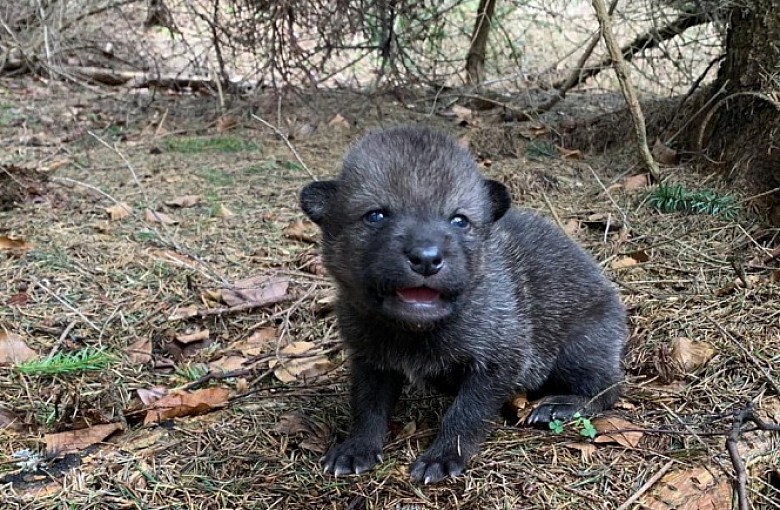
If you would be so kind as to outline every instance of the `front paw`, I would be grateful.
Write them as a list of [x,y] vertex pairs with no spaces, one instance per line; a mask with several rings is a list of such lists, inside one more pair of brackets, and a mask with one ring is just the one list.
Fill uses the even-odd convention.
[[557,420],[566,421],[572,418],[578,412],[582,412],[588,400],[582,397],[571,395],[564,395],[560,396],[550,396],[542,399],[534,410],[530,413],[526,419],[526,424],[533,427],[546,428],[552,422]]
[[438,482],[447,477],[455,477],[461,474],[465,468],[467,458],[459,452],[457,448],[438,448],[432,447],[415,461],[411,468],[411,477],[413,481],[429,484]]
[[375,465],[382,460],[381,451],[381,447],[376,447],[358,439],[349,438],[344,442],[335,446],[328,451],[323,460],[324,471],[338,477],[344,475],[359,474],[369,470]]

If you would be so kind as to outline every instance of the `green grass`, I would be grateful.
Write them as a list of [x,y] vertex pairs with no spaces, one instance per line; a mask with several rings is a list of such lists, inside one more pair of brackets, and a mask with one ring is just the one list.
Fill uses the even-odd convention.
[[207,167],[200,170],[198,173],[201,177],[214,186],[225,187],[229,187],[235,185],[235,176],[232,174],[220,169],[211,167]]
[[218,137],[210,138],[188,137],[182,137],[180,138],[171,138],[167,140],[166,144],[169,150],[182,153],[201,153],[206,152],[229,153],[235,153],[249,151],[260,151],[262,148],[258,143],[241,139],[236,137]]
[[548,141],[531,141],[526,148],[526,156],[532,160],[537,160],[545,158],[557,158],[559,155],[555,147],[555,145]]
[[37,360],[32,360],[19,364],[14,368],[20,373],[31,376],[60,375],[78,373],[88,371],[102,370],[115,359],[103,348],[88,347],[79,351],[72,353],[64,353],[60,352],[49,358]]
[[716,191],[707,189],[691,191],[678,184],[660,184],[651,191],[648,201],[649,205],[664,213],[681,212],[689,214],[707,214],[729,220],[735,218],[739,211],[739,207],[734,197],[721,194]]
[[209,371],[209,367],[202,363],[193,363],[179,366],[175,370],[177,375],[190,382],[194,381],[206,375]]

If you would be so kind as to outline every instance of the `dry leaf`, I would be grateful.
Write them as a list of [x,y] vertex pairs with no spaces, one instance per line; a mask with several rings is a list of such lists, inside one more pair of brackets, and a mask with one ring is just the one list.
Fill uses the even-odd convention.
[[18,433],[23,432],[26,428],[21,418],[11,411],[0,408],[0,431]]
[[302,435],[304,439],[300,443],[300,447],[318,453],[325,453],[328,448],[330,440],[331,432],[327,425],[319,421],[313,419],[300,411],[295,411],[281,416],[274,428],[274,432],[278,434],[290,436]]
[[185,195],[177,197],[165,202],[165,205],[172,207],[187,208],[192,207],[200,203],[201,199],[198,195]]
[[632,191],[644,188],[649,185],[650,179],[649,174],[646,173],[627,177],[622,181],[622,187],[627,191]]
[[168,318],[169,321],[179,320],[188,318],[196,316],[198,313],[198,309],[196,305],[187,305],[189,306],[176,308],[172,314]]
[[118,430],[123,430],[122,423],[118,423],[100,424],[87,428],[52,434],[46,434],[44,438],[46,443],[46,454],[52,456],[67,453],[77,452],[92,445],[102,441],[113,433]]
[[233,212],[222,203],[221,203],[214,209],[213,216],[220,218],[226,218],[235,216],[235,213]]
[[571,219],[564,225],[564,232],[568,235],[573,236],[579,231],[580,227],[580,222],[576,219]]
[[18,364],[31,359],[38,358],[38,353],[27,346],[22,337],[13,333],[0,329],[0,364]]
[[136,390],[140,400],[141,400],[144,405],[149,406],[154,402],[166,395],[168,391],[167,388],[161,387],[155,387],[148,389],[140,388]]
[[529,139],[535,139],[549,134],[549,128],[544,125],[529,125],[524,127],[520,127],[519,132],[521,135]]
[[346,118],[344,118],[341,114],[337,114],[329,120],[328,124],[329,126],[344,129],[349,130],[351,127],[349,123]]
[[175,339],[179,342],[183,344],[188,344],[201,341],[207,340],[209,337],[209,332],[208,328],[203,330],[199,330],[192,333],[185,334],[181,335],[176,335]]
[[[314,350],[315,346],[312,342],[294,342],[280,350],[280,354],[291,356],[301,356],[301,357],[290,358],[281,362],[277,359],[274,359],[269,362],[269,367],[273,369],[275,377],[282,382],[286,383],[290,383],[298,379],[310,379],[328,372],[333,369],[333,364],[324,354],[320,354],[318,349]],[[309,353],[311,356],[302,356],[305,353]]]
[[247,360],[247,358],[240,356],[224,356],[207,364],[211,370],[218,372],[230,372],[246,368],[244,364]]
[[594,440],[595,443],[617,443],[626,448],[635,448],[638,444],[644,433],[636,430],[637,426],[628,421],[618,417],[605,417],[592,420],[592,425],[596,428],[598,435]]
[[269,277],[264,275],[260,275],[236,282],[231,289],[221,289],[221,296],[223,301],[230,306],[235,306],[247,303],[261,303],[268,305],[284,300],[287,296],[287,292],[289,285],[289,278],[285,277]]
[[229,395],[229,391],[225,388],[211,387],[190,392],[169,394],[153,403],[144,420],[144,424],[155,423],[176,417],[191,416],[204,413],[216,408],[226,406]]
[[715,355],[715,350],[713,346],[708,343],[699,341],[693,341],[685,337],[677,337],[672,342],[672,358],[681,365],[686,372],[691,372],[706,364]]
[[0,236],[0,250],[18,250],[22,251],[31,249],[33,246],[22,239],[13,238],[6,236]]
[[[650,256],[646,250],[638,250],[628,254],[628,256],[640,263],[644,263],[650,261]],[[627,239],[622,241],[625,242]]]
[[141,338],[126,348],[129,360],[132,362],[140,365],[144,365],[150,362],[152,358],[152,343],[150,338]]
[[666,145],[657,138],[654,143],[652,150],[652,155],[657,162],[663,165],[672,166],[677,164],[679,160],[679,156],[677,152]]
[[301,220],[293,220],[288,225],[284,232],[286,237],[295,240],[311,243],[316,243],[316,228],[312,222]]
[[29,294],[25,292],[19,292],[10,297],[6,303],[10,306],[18,306],[20,307],[25,305],[29,302],[30,298]]
[[151,210],[152,209],[145,209],[145,220],[149,223],[159,223],[165,225],[169,225],[178,223],[178,221],[174,219],[170,216],[164,213]]
[[639,263],[637,260],[629,256],[625,256],[614,260],[611,264],[611,268],[615,270],[622,269],[634,266]]
[[561,146],[556,146],[557,151],[558,150],[559,154],[563,159],[576,160],[582,160],[583,156],[580,150],[576,149],[568,149]]
[[593,453],[595,453],[597,447],[591,443],[578,442],[574,443],[567,443],[566,446],[572,449],[580,451],[580,457],[582,461],[588,463],[591,461]]
[[654,486],[652,490],[640,498],[638,502],[642,508],[650,510],[718,510],[731,508],[732,496],[732,490],[728,477],[722,476],[717,480],[713,475],[714,465],[708,468],[704,467],[673,471],[663,476]]
[[122,202],[106,208],[106,211],[109,216],[109,221],[118,221],[129,216],[132,212],[132,208],[126,203]]
[[271,341],[277,337],[277,330],[274,328],[262,328],[251,335],[250,337],[231,346],[231,350],[235,350],[239,351],[246,356],[257,356],[266,351]]
[[228,130],[237,125],[238,121],[238,117],[231,115],[222,115],[218,120],[216,124],[216,129],[218,133],[222,133]]
[[156,258],[166,262],[192,269],[196,269],[198,266],[198,262],[194,259],[186,255],[175,252],[175,251],[159,249],[150,250],[150,254]]
[[455,117],[455,121],[460,124],[465,125],[472,121],[473,114],[472,110],[468,108],[461,105],[457,104],[453,105],[451,110]]

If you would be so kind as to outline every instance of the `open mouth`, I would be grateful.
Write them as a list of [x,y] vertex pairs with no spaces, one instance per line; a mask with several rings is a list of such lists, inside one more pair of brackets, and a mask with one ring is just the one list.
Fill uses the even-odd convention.
[[424,305],[431,305],[436,303],[440,298],[440,293],[433,289],[424,286],[420,287],[403,288],[397,291],[397,295],[401,301],[411,304]]

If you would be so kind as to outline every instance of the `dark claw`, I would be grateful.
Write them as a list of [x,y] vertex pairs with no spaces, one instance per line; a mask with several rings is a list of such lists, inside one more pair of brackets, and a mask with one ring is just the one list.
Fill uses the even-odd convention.
[[382,460],[381,451],[379,448],[373,448],[359,441],[353,441],[348,439],[343,443],[336,446],[329,450],[323,459],[324,471],[338,477],[345,475],[360,474],[369,470],[375,465]]
[[557,420],[566,421],[572,418],[578,411],[582,411],[582,402],[577,399],[571,399],[559,397],[547,397],[540,402],[534,410],[530,413],[526,419],[526,425],[541,428],[546,428],[550,422]]
[[466,462],[464,458],[455,452],[447,454],[439,455],[425,453],[415,461],[411,468],[410,474],[413,481],[429,484],[436,483],[447,477],[456,477],[464,471]]

